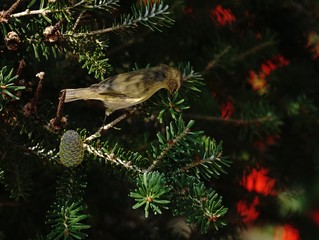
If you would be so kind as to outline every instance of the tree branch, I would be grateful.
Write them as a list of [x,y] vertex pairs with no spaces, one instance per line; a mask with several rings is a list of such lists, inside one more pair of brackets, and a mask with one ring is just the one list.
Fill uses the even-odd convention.
[[110,123],[106,125],[104,125],[96,132],[90,136],[85,139],[84,142],[89,142],[96,138],[100,137],[102,132],[107,130],[111,128],[115,125],[129,116],[137,110],[135,107],[134,109],[132,109],[128,112],[123,114],[114,120]]
[[11,15],[15,10],[18,6],[23,0],[18,0],[14,3],[13,3],[9,9],[5,11],[2,11],[0,14],[0,23],[3,22],[8,22],[8,20],[11,16]]
[[149,172],[153,170],[161,161],[167,154],[182,138],[189,133],[190,129],[189,128],[185,128],[182,133],[180,133],[177,137],[167,144],[167,145],[163,150],[160,155],[156,158],[146,171],[147,172]]
[[117,165],[120,165],[126,168],[126,169],[133,170],[133,171],[138,173],[138,174],[142,172],[142,170],[137,167],[133,165],[132,165],[130,161],[126,162],[116,156],[112,153],[108,153],[102,152],[99,150],[88,144],[84,143],[83,145],[86,150],[92,154],[96,156],[97,156]]
[[259,118],[253,119],[247,119],[249,120],[241,119],[225,119],[221,117],[211,116],[204,115],[190,114],[185,114],[185,117],[193,119],[203,120],[207,121],[211,121],[222,122],[227,124],[242,125],[246,125],[259,124],[265,122],[273,121],[274,120],[272,116],[264,116]]

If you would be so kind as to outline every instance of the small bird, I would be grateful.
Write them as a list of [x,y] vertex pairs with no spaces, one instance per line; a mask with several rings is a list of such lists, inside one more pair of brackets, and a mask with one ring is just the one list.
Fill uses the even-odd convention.
[[64,102],[70,102],[78,100],[101,100],[106,108],[105,118],[106,117],[116,110],[126,108],[143,102],[150,98],[155,93],[159,90],[165,88],[171,93],[179,89],[183,80],[181,72],[177,69],[161,64],[161,65],[150,68],[124,73],[110,77],[97,84],[94,84],[87,88],[69,89],[64,89],[65,93],[65,98]]

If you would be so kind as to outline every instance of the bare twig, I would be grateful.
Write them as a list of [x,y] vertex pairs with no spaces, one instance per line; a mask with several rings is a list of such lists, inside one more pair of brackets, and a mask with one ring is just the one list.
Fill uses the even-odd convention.
[[25,116],[29,116],[35,113],[37,109],[38,100],[41,92],[42,90],[43,83],[45,75],[45,73],[44,72],[40,72],[35,76],[39,78],[39,82],[38,83],[37,88],[33,97],[31,101],[24,106],[23,111]]
[[89,142],[96,138],[100,137],[102,132],[107,130],[115,126],[115,125],[129,116],[137,110],[135,107],[134,109],[132,109],[128,112],[123,114],[114,120],[110,123],[106,125],[104,125],[96,132],[90,136],[86,138],[84,142]]
[[[13,18],[18,18],[33,15],[46,15],[52,13],[66,11],[66,12],[84,3],[86,1],[82,1],[72,6],[61,10],[62,9],[48,9],[44,8],[42,9],[32,10],[26,9],[25,11],[13,14],[9,13],[11,14],[10,17]],[[20,1],[24,1],[22,0],[17,0]],[[0,21],[1,23],[1,19]]]
[[42,90],[44,78],[45,77],[45,73],[43,72],[38,72],[40,73],[36,74],[36,77],[40,78],[39,79],[38,85],[33,98],[31,102],[32,105],[35,106],[37,105],[40,94]]
[[0,12],[0,23],[3,22],[8,22],[9,18],[10,18],[12,13],[15,11],[18,6],[23,0],[16,0],[18,1],[14,2],[8,10]]
[[26,67],[26,63],[24,59],[22,59],[19,61],[19,65],[18,68],[16,72],[16,76],[17,74],[20,78],[21,77],[23,69]]
[[207,121],[211,121],[222,122],[226,124],[243,125],[248,125],[259,124],[265,122],[273,121],[274,120],[273,117],[269,116],[264,116],[259,118],[253,119],[246,119],[248,120],[242,119],[225,119],[221,117],[211,116],[202,115],[192,114],[186,114],[185,117],[193,119],[203,120]]
[[61,10],[54,10],[44,9],[32,10],[26,9],[25,11],[13,14],[12,13],[10,17],[14,18],[18,18],[26,16],[35,15],[47,15],[48,13],[57,12]]
[[84,11],[82,11],[79,15],[75,23],[74,24],[73,29],[72,27],[72,32],[74,32],[80,22],[82,18],[84,13],[86,12]]
[[58,107],[57,108],[56,117],[50,120],[50,127],[55,130],[60,130],[60,129],[65,127],[67,123],[67,120],[62,114],[64,104],[65,96],[66,92],[65,91],[61,91],[59,99]]

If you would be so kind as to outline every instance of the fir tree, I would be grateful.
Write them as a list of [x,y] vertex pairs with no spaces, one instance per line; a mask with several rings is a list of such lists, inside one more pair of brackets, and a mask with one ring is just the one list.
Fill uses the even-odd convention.
[[[249,239],[252,228],[272,229],[272,239],[318,239],[318,153],[316,145],[318,136],[318,45],[318,3],[314,1],[235,1],[139,0],[135,1],[103,0],[3,0],[0,4],[0,115],[0,150],[1,210],[0,239]],[[103,121],[105,109],[98,101],[82,101],[65,104],[62,89],[87,87],[113,75],[154,66],[160,64],[174,66],[182,73],[183,83],[179,90],[171,94],[165,90],[160,90],[144,103],[114,112]]]

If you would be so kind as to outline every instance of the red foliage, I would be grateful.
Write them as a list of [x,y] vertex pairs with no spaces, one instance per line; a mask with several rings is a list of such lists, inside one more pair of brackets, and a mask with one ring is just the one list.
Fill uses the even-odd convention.
[[279,138],[279,136],[277,135],[270,135],[265,138],[261,140],[258,140],[254,142],[254,146],[261,152],[263,152],[268,148],[266,147],[271,146],[275,144],[276,144],[276,143]]
[[242,219],[244,223],[249,223],[254,221],[258,218],[260,213],[256,210],[256,208],[259,204],[259,200],[258,196],[256,196],[253,201],[251,204],[250,202],[250,204],[243,200],[239,201],[237,204],[237,212],[241,215],[243,219]]
[[277,226],[275,229],[274,240],[300,240],[299,230],[295,228],[289,224],[285,224],[284,226]]
[[193,8],[188,6],[184,8],[184,12],[187,14],[192,14],[193,12]]
[[249,192],[253,191],[266,196],[269,195],[275,195],[274,186],[275,186],[276,180],[267,176],[269,172],[269,170],[265,168],[259,168],[261,169],[254,168],[248,175],[244,175],[241,181],[241,185],[245,187]]
[[226,9],[224,8],[220,5],[217,6],[217,7],[211,10],[211,16],[214,20],[218,21],[216,22],[222,26],[226,26],[225,25],[229,24],[229,25],[236,21],[236,19],[234,15],[233,14],[230,9]]
[[261,64],[260,69],[261,70],[257,73],[254,71],[250,70],[249,73],[248,83],[250,84],[253,90],[258,92],[261,94],[267,93],[268,89],[268,85],[266,80],[266,76],[270,75],[271,72],[281,67],[287,66],[290,62],[285,58],[281,55],[277,55],[272,58],[272,59],[268,60]]
[[228,102],[222,104],[221,107],[221,118],[226,119],[224,120],[228,120],[234,111],[234,108],[231,102],[230,101],[226,101]]
[[318,225],[319,225],[319,209],[315,210],[315,211],[311,213],[311,217],[314,222]]

